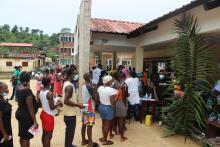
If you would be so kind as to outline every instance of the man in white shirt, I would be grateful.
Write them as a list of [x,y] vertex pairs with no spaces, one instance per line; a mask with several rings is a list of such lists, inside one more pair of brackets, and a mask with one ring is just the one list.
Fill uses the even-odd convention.
[[95,88],[96,90],[97,88],[97,86],[99,82],[101,73],[102,71],[102,66],[100,63],[97,68],[93,70],[92,77],[93,75],[92,83]]
[[125,83],[126,83],[128,87],[128,91],[129,95],[128,100],[132,110],[133,110],[135,119],[137,122],[140,118],[140,111],[139,113],[140,105],[140,100],[138,88],[139,84],[139,78],[138,80],[137,76],[135,72],[132,72],[131,75],[131,77],[126,80]]

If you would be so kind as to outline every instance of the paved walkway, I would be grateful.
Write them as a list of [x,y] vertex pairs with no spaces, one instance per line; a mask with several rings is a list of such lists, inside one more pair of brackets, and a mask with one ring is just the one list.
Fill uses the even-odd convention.
[[[166,138],[162,137],[164,132],[164,128],[160,126],[159,128],[157,124],[155,124],[150,127],[148,127],[144,125],[137,122],[131,121],[131,124],[127,124],[127,126],[128,130],[127,130],[126,134],[129,139],[121,144],[120,140],[120,136],[115,136],[113,140],[115,144],[111,146],[114,147],[199,147],[201,146],[197,144],[193,141],[188,139],[186,143],[184,143],[184,137],[180,136],[175,136]],[[62,115],[60,115],[55,118],[55,128],[52,141],[52,147],[63,147],[64,141],[64,134],[65,126],[64,124]],[[14,136],[14,145],[15,147],[19,147],[19,138],[17,137],[18,131],[18,126],[17,121],[15,118],[15,111],[17,107],[17,105],[13,100],[12,103],[13,107],[12,124]],[[100,143],[97,138],[101,137],[101,120],[99,116],[97,114],[97,122],[93,130],[93,137],[95,142]],[[80,130],[81,126],[80,117],[79,115],[77,118],[77,125],[75,135],[74,144],[81,146],[81,134]],[[41,135],[38,135],[37,137],[31,140],[31,147],[41,147]],[[35,81],[31,81],[31,87],[35,93]],[[9,80],[2,80],[8,83],[10,92],[10,94],[12,90],[10,86]],[[39,114],[41,111],[40,109],[37,116],[39,125],[41,126],[41,123],[39,118]]]

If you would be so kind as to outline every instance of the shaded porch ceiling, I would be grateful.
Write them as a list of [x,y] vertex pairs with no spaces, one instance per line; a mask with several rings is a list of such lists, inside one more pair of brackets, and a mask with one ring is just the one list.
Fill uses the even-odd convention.
[[[135,47],[133,46],[129,46],[131,44],[127,44],[128,46],[126,46],[126,45],[127,40],[124,38],[119,38],[120,41],[124,41],[124,43],[122,44],[118,44],[118,42],[112,42],[110,40],[115,37],[111,36],[108,40],[104,36],[104,39],[102,39],[98,38],[99,41],[97,43],[97,39],[96,37],[92,40],[96,42],[91,42],[91,52],[135,52]],[[172,39],[174,40],[169,40],[162,42],[145,46],[143,46],[145,53],[148,52],[153,52],[153,51],[157,52],[157,50],[160,55],[163,50],[167,52],[167,51],[172,50],[172,48],[175,44],[176,39]],[[211,44],[211,47],[210,47],[218,58],[220,59],[220,30],[217,30],[217,31],[204,34],[205,36],[205,41],[206,41]],[[111,45],[110,45],[107,43],[105,43],[110,41],[111,43]],[[117,34],[116,36],[118,36]],[[101,37],[100,35],[99,37]],[[159,54],[158,56],[160,56]]]
[[[170,40],[158,43],[145,46],[144,45],[144,50],[147,51],[168,49],[171,48],[172,50],[172,48],[175,44],[176,39],[172,39],[174,40]],[[205,38],[205,40],[206,42],[211,44],[211,48],[219,48],[220,51],[220,30],[216,32],[212,32],[204,34]]]

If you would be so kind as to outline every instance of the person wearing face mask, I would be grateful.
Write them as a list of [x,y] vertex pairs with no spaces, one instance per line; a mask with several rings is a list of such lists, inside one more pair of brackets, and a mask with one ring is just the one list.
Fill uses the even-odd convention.
[[78,113],[79,109],[84,109],[84,108],[83,104],[79,104],[77,99],[76,94],[74,90],[73,79],[74,77],[77,73],[77,71],[72,68],[69,68],[67,72],[67,78],[68,80],[64,83],[63,88],[63,93],[64,103],[63,107],[64,121],[66,126],[65,137],[65,147],[73,147],[76,145],[72,145],[73,140],[74,138],[76,123],[76,116]]
[[5,83],[1,82],[0,83],[0,147],[13,147],[12,131],[11,120],[11,116],[12,106],[6,101],[4,97],[8,95],[8,87]]
[[73,84],[76,92],[78,92],[79,87],[78,84],[79,74],[78,73],[74,76],[73,80]]
[[16,119],[18,120],[19,128],[20,146],[23,147],[30,147],[30,139],[34,138],[33,137],[33,135],[27,131],[32,127],[32,126],[37,129],[38,128],[38,124],[35,116],[37,112],[38,108],[38,105],[34,95],[33,94],[30,88],[29,81],[30,83],[30,74],[27,72],[22,72],[20,76],[20,79],[21,83],[18,88],[17,93],[18,107],[16,113]]

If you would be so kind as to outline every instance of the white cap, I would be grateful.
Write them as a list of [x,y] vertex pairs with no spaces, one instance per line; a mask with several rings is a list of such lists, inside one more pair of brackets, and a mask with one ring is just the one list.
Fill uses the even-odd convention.
[[103,78],[103,84],[105,84],[109,82],[113,79],[111,76],[106,76],[104,77]]

